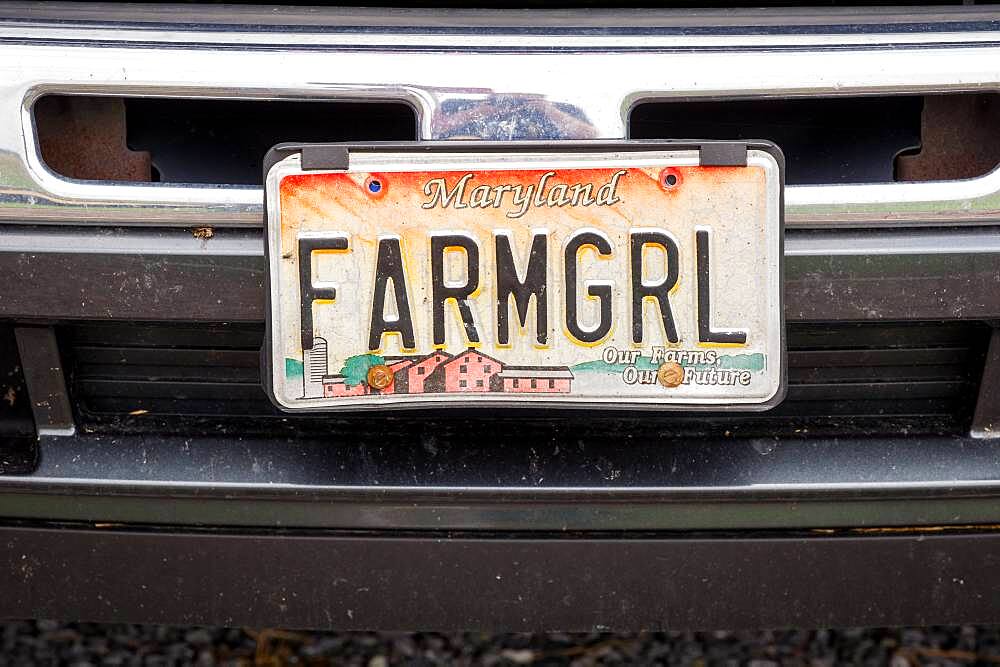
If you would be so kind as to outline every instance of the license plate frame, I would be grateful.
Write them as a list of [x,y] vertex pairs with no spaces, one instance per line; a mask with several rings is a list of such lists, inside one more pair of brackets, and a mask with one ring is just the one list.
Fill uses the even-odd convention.
[[[783,400],[787,385],[787,359],[783,305],[784,277],[784,160],[779,148],[766,141],[642,141],[616,142],[590,141],[552,144],[528,142],[512,144],[465,142],[433,142],[342,144],[281,144],[270,151],[265,160],[265,239],[267,314],[265,343],[262,349],[262,384],[273,403],[286,412],[326,412],[437,407],[545,407],[703,411],[757,411],[769,409]],[[306,378],[312,376],[305,351],[301,354],[302,397],[293,397],[288,390],[289,358],[281,341],[288,337],[287,308],[283,309],[282,289],[292,282],[281,278],[281,262],[289,257],[281,252],[283,230],[279,188],[283,179],[291,175],[358,174],[382,156],[403,157],[411,162],[392,162],[401,170],[367,169],[380,175],[406,173],[438,174],[472,170],[503,171],[530,158],[537,161],[539,173],[553,168],[568,169],[597,154],[626,169],[635,169],[636,161],[648,158],[666,161],[660,167],[731,168],[762,167],[767,197],[762,244],[767,245],[767,318],[768,337],[764,371],[768,379],[767,390],[754,396],[711,397],[679,396],[677,392],[645,396],[615,394],[531,393],[499,389],[480,393],[440,389],[409,393],[383,393],[366,384],[379,378],[365,375],[366,394],[352,394],[347,379],[333,389],[349,393],[328,396],[329,350],[323,352],[327,365],[320,397],[306,390]],[[503,361],[502,382],[491,376],[494,386],[509,386],[524,365]],[[515,276],[519,279],[525,269],[524,244],[514,245]],[[682,368],[685,385],[689,366],[704,369],[707,357],[688,357]],[[569,384],[579,384],[575,364],[551,364],[571,371]],[[520,324],[516,304],[508,302],[513,330]],[[659,375],[662,365],[657,370],[657,384],[667,388],[677,388]],[[537,311],[537,295],[524,320],[527,324]],[[557,373],[562,387],[564,375],[561,369],[546,376],[550,385]],[[413,357],[427,359],[432,350],[417,350]],[[453,318],[463,317],[452,299]],[[398,386],[403,376],[392,370]],[[485,345],[488,359],[496,351]],[[423,169],[428,165],[438,165],[438,169]],[[391,292],[390,282],[382,287]],[[398,310],[398,302],[388,308]],[[698,350],[681,348],[684,353]],[[638,252],[644,257],[645,245]]]

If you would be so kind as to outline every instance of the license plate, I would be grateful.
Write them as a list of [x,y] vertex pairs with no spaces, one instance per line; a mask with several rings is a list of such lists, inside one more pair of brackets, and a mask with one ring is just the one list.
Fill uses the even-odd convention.
[[265,388],[284,410],[346,409],[378,406],[583,405],[677,409],[762,409],[781,400],[785,379],[782,305],[782,171],[780,152],[766,145],[665,144],[505,150],[461,146],[379,147],[308,146],[280,151],[266,175],[269,312]]

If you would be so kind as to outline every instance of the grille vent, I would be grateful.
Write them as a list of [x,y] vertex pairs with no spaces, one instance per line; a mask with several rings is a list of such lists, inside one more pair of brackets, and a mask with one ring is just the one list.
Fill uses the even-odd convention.
[[[794,324],[788,327],[789,365],[789,392],[783,404],[771,412],[755,415],[720,415],[707,421],[703,415],[687,421],[705,427],[706,422],[731,431],[766,424],[768,433],[774,433],[777,423],[790,432],[899,432],[900,428],[910,431],[959,432],[967,428],[978,385],[988,329],[975,323],[950,323]],[[330,418],[287,416],[272,407],[260,386],[260,350],[264,329],[257,325],[147,325],[131,324],[78,324],[61,331],[74,400],[82,422],[96,428],[134,429],[158,426],[174,430],[185,424],[212,424],[213,420],[238,419],[241,428],[261,428],[261,424],[330,423]],[[676,414],[652,417],[683,424],[685,416]]]

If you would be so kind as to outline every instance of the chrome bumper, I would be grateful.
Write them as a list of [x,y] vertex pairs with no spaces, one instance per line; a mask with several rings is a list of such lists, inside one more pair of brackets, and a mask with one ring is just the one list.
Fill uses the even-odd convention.
[[[910,94],[990,90],[1000,88],[1000,12],[972,7],[888,12],[873,10],[791,13],[784,11],[664,13],[644,11],[537,12],[413,12],[401,10],[277,10],[188,7],[135,8],[124,5],[13,5],[0,7],[0,222],[120,225],[261,226],[262,192],[256,188],[74,182],[52,173],[40,159],[30,108],[45,93],[265,99],[396,100],[413,105],[418,117],[418,138],[428,140],[465,138],[491,141],[627,139],[629,110],[641,102],[660,99]],[[1000,169],[965,181],[789,187],[786,195],[789,227],[906,225],[946,223],[991,224],[1000,221]]]

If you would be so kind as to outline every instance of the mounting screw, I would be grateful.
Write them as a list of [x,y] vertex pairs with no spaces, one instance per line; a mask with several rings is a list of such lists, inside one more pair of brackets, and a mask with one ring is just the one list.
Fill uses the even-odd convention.
[[673,388],[677,387],[683,383],[684,375],[684,369],[679,363],[673,362],[665,362],[657,369],[657,378],[661,385],[668,388]]
[[391,386],[394,380],[394,375],[391,369],[387,366],[383,364],[370,367],[367,374],[367,381],[369,386],[374,389],[383,390]]

